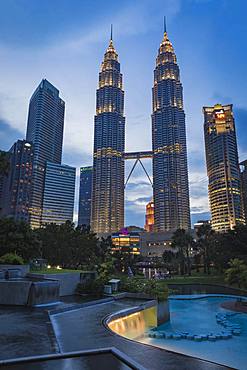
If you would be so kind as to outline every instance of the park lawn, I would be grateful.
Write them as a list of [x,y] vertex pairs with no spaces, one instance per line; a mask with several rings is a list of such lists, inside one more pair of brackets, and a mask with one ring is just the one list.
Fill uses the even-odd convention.
[[65,273],[69,273],[82,272],[82,270],[69,269],[65,269],[47,268],[43,268],[41,269],[31,269],[30,271],[31,273],[42,274],[54,274]]
[[205,275],[199,276],[177,276],[166,280],[166,283],[169,284],[196,284],[194,283],[201,284],[210,284],[227,285],[224,280],[224,275]]

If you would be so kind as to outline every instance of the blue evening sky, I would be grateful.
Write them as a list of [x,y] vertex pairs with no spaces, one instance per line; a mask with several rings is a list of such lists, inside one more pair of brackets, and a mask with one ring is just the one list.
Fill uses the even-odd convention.
[[[245,0],[110,0],[106,1],[66,0],[0,0],[0,149],[7,150],[16,139],[25,137],[28,103],[30,97],[42,78],[46,78],[60,90],[60,94],[66,103],[66,109],[63,162],[77,167],[92,164],[93,122],[95,111],[95,91],[97,86],[100,64],[109,41],[110,23],[114,24],[114,43],[119,55],[124,80],[126,129],[126,151],[151,150],[151,92],[153,80],[153,71],[158,48],[163,36],[163,14],[167,17],[168,35],[174,46],[178,59],[184,91],[184,103],[186,115],[192,221],[208,216],[207,182],[204,151],[202,106],[218,103],[232,103],[234,107],[239,148],[240,160],[247,159],[246,141],[247,137],[247,77],[246,70],[247,50],[246,46],[247,30],[246,14],[247,4]],[[129,183],[126,193],[126,225],[134,224],[143,226],[145,205],[151,197],[152,190],[142,170],[138,167]],[[151,174],[151,162],[146,160],[147,168]],[[126,175],[130,169],[131,163],[126,163]]]

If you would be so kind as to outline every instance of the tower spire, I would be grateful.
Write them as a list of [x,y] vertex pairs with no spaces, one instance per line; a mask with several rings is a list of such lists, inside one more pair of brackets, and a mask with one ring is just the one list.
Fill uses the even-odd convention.
[[113,26],[111,23],[111,30],[110,37],[110,41],[113,41]]
[[164,34],[167,33],[166,22],[166,16],[164,16]]

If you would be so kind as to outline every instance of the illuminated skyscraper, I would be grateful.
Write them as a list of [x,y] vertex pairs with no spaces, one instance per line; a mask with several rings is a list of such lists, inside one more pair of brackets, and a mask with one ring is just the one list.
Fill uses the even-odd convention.
[[32,227],[39,227],[41,223],[42,207],[44,184],[45,165],[47,161],[59,164],[61,164],[62,149],[65,105],[64,101],[59,96],[59,90],[48,81],[43,79],[33,94],[30,101],[28,119],[26,139],[34,144],[33,174],[32,185],[32,192],[30,208],[30,223]]
[[81,225],[90,226],[91,210],[92,185],[92,178],[93,168],[90,166],[86,167],[81,167],[80,170],[80,180],[79,201],[78,221],[78,225]]
[[94,148],[92,198],[92,208],[91,227],[94,232],[98,233],[115,232],[120,230],[124,225],[124,163],[125,131],[124,102],[124,92],[122,86],[122,75],[120,72],[120,64],[118,60],[118,55],[113,45],[112,36],[109,45],[106,51],[99,76],[99,88],[97,89],[96,106],[96,112],[94,130]]
[[240,166],[241,186],[242,196],[243,207],[244,211],[245,221],[247,224],[247,160],[246,160],[242,162],[241,161]]
[[153,232],[154,230],[154,203],[152,199],[146,206],[145,224],[145,226],[144,227],[147,232]]
[[47,162],[45,170],[45,176],[43,196],[42,213],[42,224],[56,223],[56,224],[60,225],[68,221],[73,221],[74,202],[75,190],[75,186],[76,168],[66,165],[55,163]]
[[171,231],[179,228],[190,229],[190,219],[189,196],[187,159],[185,116],[183,105],[183,100],[182,85],[180,81],[179,67],[173,47],[168,38],[165,26],[164,36],[159,48],[156,60],[156,67],[154,71],[154,86],[152,91],[153,99],[152,130],[153,162],[153,180],[154,202],[154,225],[155,231]]
[[203,107],[204,117],[204,129],[207,169],[209,184],[208,188],[212,220],[211,221],[212,228],[217,231],[222,232],[233,229],[236,224],[240,223],[244,223],[240,183],[240,175],[234,118],[232,110],[232,105],[224,105],[216,104],[214,107]]

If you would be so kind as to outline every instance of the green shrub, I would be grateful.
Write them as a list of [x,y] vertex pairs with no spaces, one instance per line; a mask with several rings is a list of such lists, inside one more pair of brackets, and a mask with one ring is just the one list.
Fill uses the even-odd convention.
[[225,282],[231,285],[236,285],[240,288],[247,288],[247,266],[244,262],[244,261],[237,258],[233,259],[232,259],[228,262],[229,267],[225,272]]
[[131,278],[121,279],[121,283],[120,287],[121,291],[129,292],[134,293],[143,293],[155,298],[159,300],[163,300],[167,299],[168,295],[168,290],[167,285],[163,284],[159,284],[159,282],[154,280],[140,279],[138,279],[133,277]]
[[8,254],[4,254],[1,258],[0,256],[0,264],[20,265],[23,265],[24,263],[24,262],[23,258],[14,253],[6,253]]

